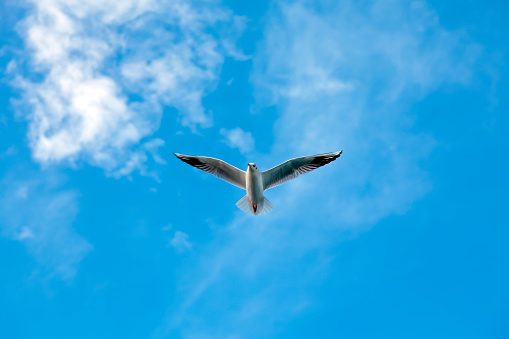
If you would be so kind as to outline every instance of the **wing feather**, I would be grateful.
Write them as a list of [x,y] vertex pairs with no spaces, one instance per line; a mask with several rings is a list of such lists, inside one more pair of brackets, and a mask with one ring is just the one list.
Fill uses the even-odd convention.
[[302,174],[304,174],[327,164],[335,160],[340,157],[343,151],[335,152],[310,156],[306,156],[292,159],[285,162],[266,171],[262,172],[263,186],[265,190],[275,187],[293,179]]
[[200,156],[196,156],[174,153],[176,157],[190,165],[215,176],[218,178],[223,180],[242,189],[246,189],[246,175],[245,171],[243,171],[221,160],[213,158]]

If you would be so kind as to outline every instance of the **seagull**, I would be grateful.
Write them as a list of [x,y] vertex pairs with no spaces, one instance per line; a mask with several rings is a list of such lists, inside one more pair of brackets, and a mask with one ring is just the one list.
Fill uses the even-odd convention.
[[252,215],[259,215],[267,213],[274,209],[273,205],[263,195],[264,191],[282,184],[296,178],[301,174],[304,174],[327,164],[335,160],[340,157],[343,151],[334,152],[316,155],[294,158],[261,173],[255,163],[249,163],[246,171],[241,170],[219,159],[209,157],[189,155],[174,153],[175,156],[186,163],[221,179],[246,191],[246,195],[235,204],[238,208]]

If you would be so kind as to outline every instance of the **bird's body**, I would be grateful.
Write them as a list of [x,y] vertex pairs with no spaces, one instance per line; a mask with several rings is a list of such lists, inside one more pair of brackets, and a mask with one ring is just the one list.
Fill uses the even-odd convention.
[[263,194],[264,191],[263,186],[262,173],[257,169],[255,164],[249,163],[246,173],[246,193],[247,199],[255,214],[257,211],[258,205],[263,202],[265,198]]
[[335,152],[311,156],[306,156],[292,159],[287,161],[264,172],[260,172],[255,163],[249,163],[246,171],[243,171],[221,160],[207,157],[187,155],[174,153],[179,159],[191,165],[215,176],[233,185],[246,190],[246,195],[235,204],[242,210],[253,215],[260,215],[270,211],[275,207],[264,197],[264,191],[284,183],[297,177],[298,175],[306,173],[331,162],[340,157],[343,151]]

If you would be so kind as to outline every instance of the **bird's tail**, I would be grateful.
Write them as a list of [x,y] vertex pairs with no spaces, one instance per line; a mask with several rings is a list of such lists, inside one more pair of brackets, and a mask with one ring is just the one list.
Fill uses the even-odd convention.
[[264,197],[263,201],[256,206],[256,212],[252,205],[249,201],[246,195],[236,203],[236,206],[243,211],[252,215],[259,215],[267,213],[273,210],[274,208],[270,201]]

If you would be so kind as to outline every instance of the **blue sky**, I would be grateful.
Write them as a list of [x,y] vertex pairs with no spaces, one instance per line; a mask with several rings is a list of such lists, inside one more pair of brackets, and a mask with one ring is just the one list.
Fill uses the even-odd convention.
[[[507,338],[509,334],[509,280],[508,147],[508,4],[504,1],[260,1],[255,4],[242,1],[80,0],[25,1],[0,3],[0,104],[0,336],[4,338],[430,338]],[[247,215],[234,206],[244,192],[175,159],[173,152],[218,157],[242,169],[254,161],[262,171],[293,157],[341,150],[345,152],[336,162],[265,193],[276,209],[260,218]]]

